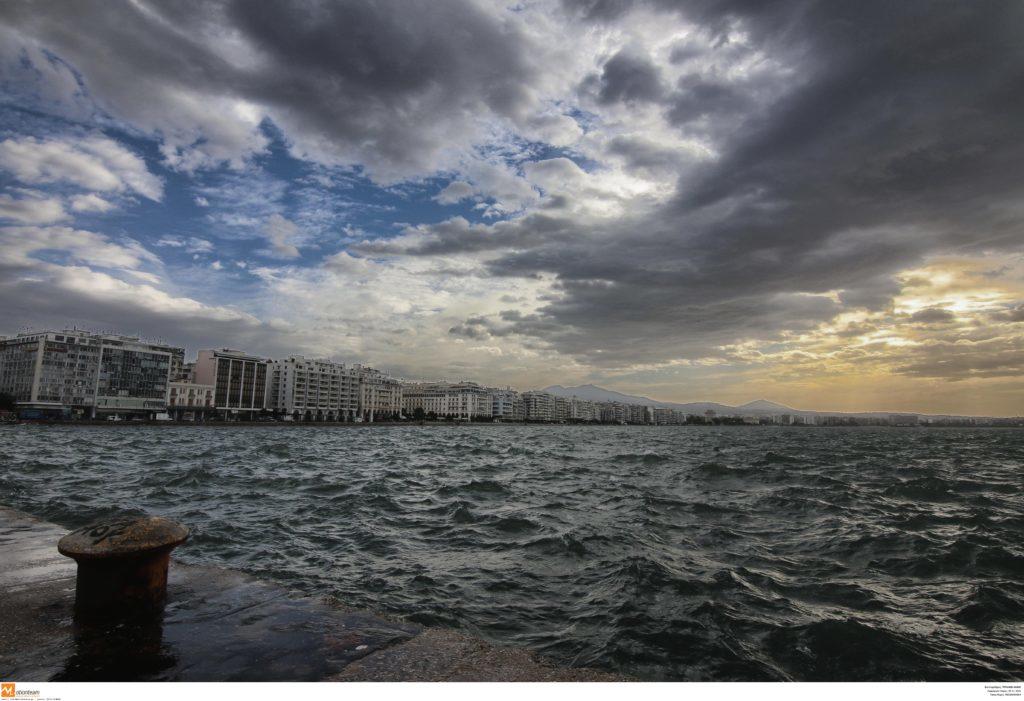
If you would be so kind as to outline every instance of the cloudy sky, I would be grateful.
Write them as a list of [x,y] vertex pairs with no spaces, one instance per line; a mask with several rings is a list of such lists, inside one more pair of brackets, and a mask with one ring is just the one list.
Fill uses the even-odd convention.
[[763,396],[802,408],[1020,415],[1024,409],[1024,8],[1021,2],[823,2],[566,0],[562,2],[448,0],[339,2],[24,2],[9,0],[0,9],[0,333],[74,324],[158,337],[190,348],[231,346],[269,355],[296,353],[367,363],[410,378],[463,378],[523,388],[589,382],[667,400],[743,402]]

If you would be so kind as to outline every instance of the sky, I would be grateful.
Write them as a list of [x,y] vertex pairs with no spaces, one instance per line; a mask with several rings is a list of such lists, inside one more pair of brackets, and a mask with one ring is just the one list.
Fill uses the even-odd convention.
[[1019,2],[666,0],[258,2],[236,0],[8,2],[0,6],[0,334],[66,326],[138,334],[189,348],[232,347],[273,357],[294,354],[365,363],[410,379],[465,379],[523,389],[589,383],[664,400],[741,403],[763,397],[804,409],[1024,415],[1024,62],[1024,4]]

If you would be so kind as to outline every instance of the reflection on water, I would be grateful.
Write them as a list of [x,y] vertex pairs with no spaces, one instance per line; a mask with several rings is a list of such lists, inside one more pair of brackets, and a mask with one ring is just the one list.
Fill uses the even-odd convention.
[[160,672],[173,668],[177,663],[177,658],[170,646],[163,643],[163,616],[151,616],[147,618],[119,619],[115,617],[104,621],[79,618],[74,625],[73,640],[73,652],[66,661],[64,670],[54,677],[53,681],[136,681],[158,676]]

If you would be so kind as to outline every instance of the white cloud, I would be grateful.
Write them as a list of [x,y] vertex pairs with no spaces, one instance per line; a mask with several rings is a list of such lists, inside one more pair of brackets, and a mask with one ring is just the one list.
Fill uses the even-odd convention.
[[23,224],[46,224],[61,221],[68,218],[59,199],[47,197],[38,192],[27,190],[19,190],[22,197],[16,198],[6,194],[0,194],[0,218]]
[[181,248],[190,253],[196,254],[209,253],[213,252],[214,246],[212,242],[198,237],[180,238],[169,236],[163,236],[154,244],[159,247]]
[[76,212],[94,212],[101,213],[109,211],[114,208],[113,204],[99,196],[90,192],[89,194],[79,195],[71,197],[71,209]]
[[264,234],[270,243],[273,255],[282,258],[296,258],[300,256],[299,249],[291,242],[299,233],[298,227],[294,223],[280,215],[275,213],[268,218],[263,229]]
[[97,233],[63,226],[45,227],[4,227],[0,231],[0,265],[33,267],[33,254],[43,251],[58,251],[64,253],[75,263],[122,270],[137,270],[145,263],[159,263],[159,259],[135,241],[116,243],[105,236]]
[[92,136],[84,138],[66,139],[9,138],[0,143],[0,168],[10,172],[20,181],[33,184],[70,183],[87,190],[103,192],[133,192],[155,201],[162,200],[163,185],[160,179],[148,171],[144,160],[115,141],[102,136]]
[[453,181],[437,194],[434,199],[441,204],[447,205],[456,204],[461,201],[471,197],[475,194],[475,190],[472,185],[463,181]]

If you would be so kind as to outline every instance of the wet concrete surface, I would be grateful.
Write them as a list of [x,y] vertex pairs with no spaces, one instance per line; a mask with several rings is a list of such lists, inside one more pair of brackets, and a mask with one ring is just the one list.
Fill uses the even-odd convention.
[[325,601],[301,597],[233,571],[172,563],[164,614],[145,623],[104,622],[76,623],[74,616],[76,563],[58,554],[56,544],[66,530],[17,511],[0,506],[0,679],[29,681],[144,680],[219,681],[615,681],[623,678],[593,670],[559,668],[524,650],[497,647],[453,631],[434,630],[357,611],[349,611]]

